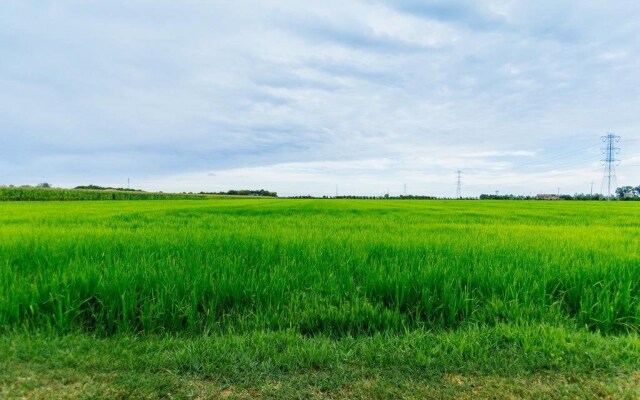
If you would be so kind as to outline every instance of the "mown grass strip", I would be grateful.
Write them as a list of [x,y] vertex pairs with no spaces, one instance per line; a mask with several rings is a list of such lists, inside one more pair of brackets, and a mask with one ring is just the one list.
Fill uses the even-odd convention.
[[214,396],[297,398],[303,396],[357,398],[420,397],[428,394],[446,398],[488,398],[492,397],[561,398],[571,395],[583,398],[613,397],[630,399],[639,394],[640,340],[637,336],[618,338],[548,326],[524,326],[501,325],[491,328],[473,327],[451,332],[412,332],[392,336],[379,334],[369,337],[347,337],[337,340],[326,337],[307,338],[294,332],[271,332],[189,338],[170,336],[119,336],[103,339],[82,335],[53,336],[43,335],[0,335],[0,387],[8,397],[23,395],[32,398],[45,393],[68,394],[68,398],[120,396],[190,398],[208,394]]

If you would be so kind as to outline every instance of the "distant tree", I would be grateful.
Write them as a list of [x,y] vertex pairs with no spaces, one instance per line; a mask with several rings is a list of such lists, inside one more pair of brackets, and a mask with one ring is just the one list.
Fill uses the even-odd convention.
[[631,186],[624,186],[622,187],[618,187],[615,192],[617,197],[620,199],[623,199],[635,196],[636,194],[636,188],[635,188]]
[[46,182],[42,182],[44,183],[40,183],[36,185],[36,187],[41,188],[51,188],[51,185],[48,183]]
[[91,184],[89,185],[76,186],[74,189],[84,190],[88,190],[115,191],[139,192],[143,191],[139,189],[127,188],[123,188],[105,187]]
[[251,190],[244,189],[240,190],[230,190],[226,192],[200,192],[200,194],[211,194],[224,195],[245,196],[256,196],[273,197],[277,197],[277,192],[271,192],[263,189],[257,190]]
[[106,188],[100,186],[94,185],[90,184],[92,185],[84,185],[75,187],[74,189],[95,190],[105,190]]
[[605,197],[601,194],[591,194],[577,193],[573,195],[573,199],[576,200],[586,201],[593,200],[605,200]]

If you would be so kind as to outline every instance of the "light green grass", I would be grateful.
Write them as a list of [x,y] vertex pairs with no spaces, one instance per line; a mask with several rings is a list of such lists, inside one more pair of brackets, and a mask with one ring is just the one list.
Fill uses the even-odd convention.
[[183,202],[0,203],[0,325],[6,330],[88,331],[103,334],[134,332],[160,333],[247,332],[258,330],[293,330],[306,335],[355,335],[423,329],[451,329],[466,324],[494,325],[498,323],[543,322],[588,328],[606,333],[636,331],[640,322],[640,209],[636,203],[441,202],[282,200],[220,200]]

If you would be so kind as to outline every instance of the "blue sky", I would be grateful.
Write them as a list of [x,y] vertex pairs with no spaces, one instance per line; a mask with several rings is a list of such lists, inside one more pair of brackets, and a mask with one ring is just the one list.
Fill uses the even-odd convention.
[[33,184],[45,181],[64,188],[85,184],[124,186],[129,177],[135,188],[169,191],[214,191],[241,188],[266,188],[284,195],[334,194],[337,186],[340,194],[401,194],[406,183],[408,193],[454,196],[456,170],[463,170],[464,195],[487,193],[589,192],[591,181],[599,192],[602,175],[599,137],[611,130],[622,137],[618,184],[640,184],[640,5],[635,1],[506,1],[328,0],[320,2],[280,1],[259,2],[241,1],[5,1],[0,6],[0,184]]

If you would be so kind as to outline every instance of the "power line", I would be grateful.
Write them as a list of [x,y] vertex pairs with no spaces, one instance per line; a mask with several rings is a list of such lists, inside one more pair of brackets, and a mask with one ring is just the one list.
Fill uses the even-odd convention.
[[603,143],[605,141],[606,147],[602,148],[604,169],[601,191],[602,192],[606,182],[607,192],[607,198],[611,199],[611,186],[616,184],[616,177],[615,166],[620,160],[615,157],[620,152],[620,148],[614,145],[620,141],[620,136],[617,136],[612,133],[608,133],[607,135],[602,137]]
[[[553,167],[562,164],[566,163],[569,159],[578,157],[580,158],[585,157],[585,151],[599,147],[598,145],[590,145],[585,147],[571,150],[566,152],[556,153],[538,158],[539,157],[534,157],[534,159],[521,163],[514,164],[514,167],[519,168],[531,166],[542,166]],[[576,161],[583,161],[579,159],[572,162],[571,161],[572,165]],[[560,160],[560,163],[556,162]]]

